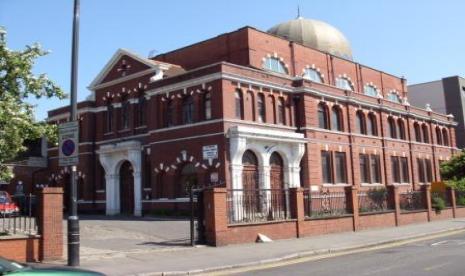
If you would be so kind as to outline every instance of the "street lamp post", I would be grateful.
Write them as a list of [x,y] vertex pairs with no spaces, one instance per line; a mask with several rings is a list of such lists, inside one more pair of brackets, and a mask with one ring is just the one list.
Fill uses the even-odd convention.
[[[68,266],[79,266],[80,259],[79,254],[80,241],[79,226],[79,219],[77,213],[77,193],[76,164],[70,167],[71,178],[70,176],[71,184],[69,198],[70,206],[68,213]],[[70,109],[70,121],[77,121],[77,90],[78,68],[79,29],[79,20],[80,0],[74,0],[74,11],[73,24],[72,45],[71,72],[71,86]],[[79,146],[79,141],[76,145]]]

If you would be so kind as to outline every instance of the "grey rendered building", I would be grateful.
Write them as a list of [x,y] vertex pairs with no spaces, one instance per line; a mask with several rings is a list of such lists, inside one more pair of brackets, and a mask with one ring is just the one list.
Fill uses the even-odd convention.
[[456,140],[458,148],[465,148],[465,78],[457,76],[451,76],[440,80],[416,84],[408,86],[409,96],[409,100],[412,105],[424,108],[428,103],[433,111],[445,114],[451,114],[454,116],[454,120],[459,123],[456,129]]

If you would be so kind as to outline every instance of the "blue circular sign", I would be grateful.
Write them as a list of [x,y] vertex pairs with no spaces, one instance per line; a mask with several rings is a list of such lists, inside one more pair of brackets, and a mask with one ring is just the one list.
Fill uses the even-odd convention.
[[64,155],[67,156],[71,156],[75,151],[76,146],[74,141],[70,139],[66,139],[68,140],[63,141],[61,150]]

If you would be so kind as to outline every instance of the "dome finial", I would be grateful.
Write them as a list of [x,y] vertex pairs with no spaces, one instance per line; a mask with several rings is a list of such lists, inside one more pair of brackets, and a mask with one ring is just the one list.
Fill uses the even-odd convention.
[[300,14],[300,5],[297,5],[297,19],[302,19],[301,15]]

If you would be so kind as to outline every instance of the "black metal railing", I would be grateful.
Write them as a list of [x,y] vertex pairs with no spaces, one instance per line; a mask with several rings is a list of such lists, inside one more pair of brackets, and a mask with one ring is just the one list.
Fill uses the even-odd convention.
[[425,199],[425,192],[423,191],[415,191],[409,190],[411,191],[402,192],[399,194],[400,208],[403,211],[408,211],[425,210],[428,208],[427,207]]
[[465,207],[465,191],[457,191],[456,189],[455,194],[456,205],[461,207]]
[[36,211],[37,200],[35,195],[29,194],[27,195],[17,195],[10,198],[6,197],[0,199],[0,236],[11,235],[35,235],[39,233],[37,216]]
[[445,207],[451,207],[452,205],[452,201],[450,196],[450,192],[446,191],[442,192],[437,191],[435,192],[431,192],[431,196],[432,204],[436,203],[435,202],[435,199],[442,199],[445,205]]
[[358,196],[359,212],[361,213],[382,212],[389,211],[394,209],[389,199],[389,194],[387,190],[383,188],[378,189],[372,189],[365,191],[358,192]]
[[285,220],[290,218],[289,205],[289,194],[287,189],[264,189],[250,190],[234,189],[227,191],[228,217],[230,224],[245,223],[255,223],[271,221]]
[[315,192],[306,189],[303,194],[304,200],[304,213],[307,218],[319,218],[341,216],[346,215],[351,213],[351,210],[348,209],[347,202],[347,196],[345,192],[332,192],[328,190],[327,191]]

